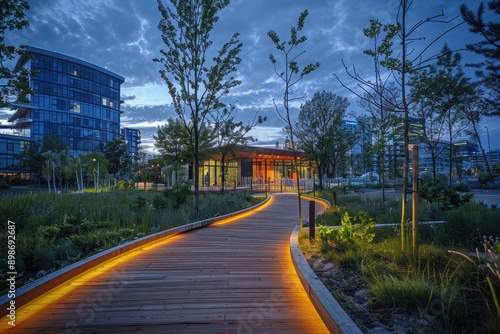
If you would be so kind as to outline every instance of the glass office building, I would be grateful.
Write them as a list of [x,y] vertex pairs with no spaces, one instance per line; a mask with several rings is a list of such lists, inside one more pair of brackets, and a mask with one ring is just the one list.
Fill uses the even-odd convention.
[[10,117],[9,122],[15,122],[17,129],[35,141],[42,140],[45,135],[57,137],[60,142],[69,145],[71,157],[84,153],[100,150],[100,143],[104,143],[120,138],[120,85],[124,82],[124,78],[107,70],[86,62],[67,56],[32,47],[27,47],[33,58],[23,57],[17,62],[17,67],[24,66],[36,72],[29,79],[30,86],[34,93],[29,104],[12,104],[18,111]]
[[140,130],[136,129],[128,128],[122,128],[121,131],[121,137],[127,147],[127,153],[132,157],[133,157],[137,156],[141,141],[141,135]]
[[27,51],[32,55],[20,57],[16,65],[16,69],[23,67],[35,71],[28,79],[34,94],[29,97],[29,103],[12,102],[10,106],[16,110],[8,120],[8,124],[3,123],[0,127],[4,129],[10,129],[9,133],[4,132],[0,134],[0,178],[11,180],[14,174],[27,173],[17,157],[25,143],[41,141],[46,136],[52,136],[57,138],[59,142],[69,146],[71,158],[80,154],[101,150],[100,145],[120,138],[120,85],[124,82],[124,78],[103,68],[75,58],[45,50],[28,46]]

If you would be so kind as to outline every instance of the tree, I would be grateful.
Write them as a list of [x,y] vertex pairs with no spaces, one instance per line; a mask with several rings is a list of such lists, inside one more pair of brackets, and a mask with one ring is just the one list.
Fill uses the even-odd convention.
[[[425,57],[425,53],[429,48],[433,44],[456,26],[452,27],[429,42],[428,45],[420,50],[410,49],[411,45],[417,40],[422,38],[415,35],[423,25],[431,22],[448,23],[453,21],[456,17],[448,21],[438,20],[438,17],[444,16],[444,13],[428,17],[419,21],[411,27],[408,23],[408,17],[411,12],[412,0],[400,0],[399,8],[397,12],[396,23],[384,26],[383,32],[386,32],[387,44],[382,50],[383,59],[380,61],[380,65],[390,72],[401,91],[401,102],[399,109],[403,115],[403,121],[404,129],[403,131],[404,151],[403,181],[401,207],[401,246],[404,251],[406,245],[404,228],[407,217],[407,201],[406,199],[408,187],[409,165],[409,136],[410,114],[409,103],[407,95],[408,74],[414,73],[428,66],[428,62],[435,59],[435,55],[429,57]],[[367,84],[370,88],[370,81],[364,80],[354,71],[353,77],[362,85]],[[413,236],[414,252],[416,247],[416,229],[418,217],[413,217],[414,232]],[[396,44],[396,39],[399,39]]]
[[26,169],[28,169],[31,173],[31,179],[33,182],[33,174],[37,175],[38,180],[40,183],[40,177],[42,174],[42,170],[44,163],[44,159],[41,152],[41,145],[40,140],[36,142],[28,142],[26,145],[22,146],[21,151],[19,157],[23,163]]
[[83,177],[83,168],[81,160],[81,156],[76,156],[67,164],[65,169],[64,172],[67,178],[71,178],[74,173],[75,177],[75,178],[77,185],[78,192],[83,193],[84,188]]
[[59,140],[56,136],[46,135],[42,138],[41,147],[41,153],[44,159],[50,159],[54,171],[52,179],[54,184],[54,190],[56,190],[56,174],[59,181],[59,185],[62,187],[63,182],[63,178],[65,167],[69,160],[69,146],[59,141]]
[[473,93],[466,96],[461,105],[461,113],[465,118],[469,124],[470,124],[471,128],[466,129],[466,133],[470,135],[471,138],[478,143],[481,152],[486,165],[488,174],[490,179],[493,180],[494,178],[493,174],[492,169],[487,158],[482,142],[479,135],[479,129],[478,129],[480,121],[486,116],[488,115],[488,108],[489,102],[484,98],[483,93],[477,86],[474,86],[474,90]]
[[62,175],[68,159],[69,153],[69,149],[63,149],[65,150],[58,151],[48,150],[43,152],[42,154],[44,161],[42,172],[44,176],[48,183],[48,187],[49,193],[51,192],[50,183],[51,179],[53,182],[53,189],[55,193],[57,191],[56,180],[56,174],[59,181],[59,183],[62,188]]
[[116,185],[116,176],[118,173],[125,172],[130,168],[131,162],[131,158],[128,154],[127,147],[122,139],[119,138],[112,141],[106,143],[101,149],[103,153],[103,157],[108,161],[108,171],[113,177],[113,186]]
[[358,117],[358,122],[362,129],[370,134],[372,140],[371,153],[375,154],[377,158],[378,171],[380,183],[382,191],[382,201],[385,202],[386,155],[388,148],[394,129],[400,120],[396,112],[398,111],[397,100],[399,92],[394,83],[386,84],[380,81],[378,85],[374,85],[372,90],[363,94],[363,98],[359,102],[360,106],[368,113]]
[[29,21],[25,19],[25,11],[29,10],[29,5],[27,0],[0,0],[0,82],[1,86],[0,93],[0,107],[9,107],[9,96],[13,95],[17,96],[17,102],[28,102],[27,96],[33,93],[28,84],[28,77],[31,72],[25,67],[18,68],[11,70],[5,66],[6,61],[11,61],[20,56],[27,55],[26,47],[22,45],[18,47],[6,44],[5,33],[14,30],[21,30],[29,26]]
[[390,140],[389,134],[398,119],[394,114],[403,110],[398,100],[400,91],[393,82],[388,81],[393,78],[392,68],[388,68],[396,62],[393,56],[394,39],[400,31],[400,25],[388,23],[384,25],[377,19],[375,20],[370,20],[370,26],[363,29],[363,33],[366,37],[371,39],[372,49],[363,50],[363,53],[373,58],[374,74],[374,80],[368,80],[359,75],[354,67],[352,71],[348,69],[344,62],[342,61],[347,74],[358,83],[361,93],[357,92],[342,82],[337,75],[334,74],[339,82],[346,88],[357,96],[360,100],[359,104],[368,112],[368,122],[360,122],[360,125],[369,124],[375,141],[372,147],[373,153],[377,154],[378,161],[380,180],[382,188],[382,197],[385,202],[385,160],[386,150]]
[[[464,117],[464,102],[475,93],[473,86],[466,77],[460,65],[461,57],[460,53],[453,53],[446,44],[442,49],[436,63],[412,76],[410,84],[412,88],[410,94],[410,101],[418,105],[417,114],[423,121],[424,126],[423,137],[431,155],[433,166],[433,176],[436,177],[436,158],[446,149],[448,153],[449,167],[448,176],[448,183],[451,184],[453,163],[455,159],[453,145],[454,141],[470,123]],[[439,148],[442,138],[448,138],[448,146]]]
[[159,151],[167,168],[171,169],[175,176],[175,182],[178,182],[179,169],[182,160],[192,160],[189,154],[190,150],[189,139],[189,134],[187,131],[180,118],[172,119],[174,118],[169,118],[166,124],[158,127],[156,135],[152,135],[155,141],[154,145]]
[[349,104],[346,98],[338,96],[330,92],[315,92],[312,99],[307,101],[301,105],[298,120],[295,125],[297,140],[306,157],[314,162],[318,173],[319,183],[319,188],[323,190],[323,177],[326,173],[332,152],[337,152],[341,149],[349,147],[348,133],[343,125],[343,121]]
[[194,213],[198,216],[199,208],[199,172],[200,158],[199,154],[200,138],[206,124],[207,115],[215,111],[224,109],[225,105],[220,99],[228,95],[230,89],[239,85],[240,81],[231,76],[242,60],[239,56],[242,46],[238,39],[238,34],[234,34],[214,55],[212,65],[207,58],[210,54],[212,43],[209,35],[218,19],[217,13],[229,4],[229,0],[199,0],[185,1],[171,0],[171,7],[164,7],[162,0],[157,0],[158,8],[162,17],[158,26],[166,49],[160,51],[162,57],[153,60],[162,64],[164,68],[160,72],[161,77],[165,80],[177,114],[192,137],[194,161]]
[[228,157],[236,158],[236,154],[243,144],[244,145],[249,141],[254,141],[253,137],[248,135],[248,132],[258,123],[262,123],[264,119],[256,114],[252,123],[250,124],[244,125],[242,121],[238,122],[235,121],[235,109],[233,105],[231,108],[222,110],[211,115],[212,117],[211,122],[214,128],[215,145],[218,153],[221,159],[220,172],[221,176],[221,193],[224,194],[225,180],[226,171],[225,166]]
[[77,156],[79,157],[79,162],[83,168],[86,173],[87,180],[92,180],[94,184],[95,193],[98,193],[100,181],[104,175],[108,173],[107,167],[110,163],[103,156],[101,152],[91,152]]
[[295,54],[295,49],[308,40],[305,35],[299,37],[298,35],[302,30],[304,26],[305,20],[308,15],[308,11],[306,10],[299,15],[297,26],[291,28],[289,41],[281,41],[277,33],[271,29],[268,33],[268,36],[271,40],[276,48],[284,56],[284,71],[278,70],[276,57],[271,53],[269,57],[274,67],[274,71],[284,84],[283,103],[283,110],[279,109],[274,100],[273,101],[276,111],[279,116],[285,123],[285,129],[290,139],[294,157],[294,168],[296,172],[299,218],[300,228],[302,231],[302,216],[300,186],[300,177],[298,167],[297,150],[295,145],[294,130],[290,110],[290,102],[304,97],[301,96],[297,97],[293,97],[293,90],[300,80],[314,71],[320,66],[319,62],[309,64],[300,69],[297,59],[306,52],[305,50]]
[[[417,116],[423,120],[424,127],[423,138],[425,143],[428,147],[432,160],[434,179],[437,175],[436,168],[437,157],[446,149],[449,157],[448,183],[451,184],[453,163],[455,158],[453,141],[471,124],[477,131],[477,116],[471,115],[472,99],[477,101],[476,90],[474,86],[465,75],[460,65],[461,57],[460,53],[453,53],[445,44],[436,63],[413,75],[409,84],[412,86],[410,97],[411,102],[417,105]],[[440,140],[448,138],[448,146],[439,148]]]
[[[500,115],[500,22],[485,21],[483,16],[485,12],[485,4],[481,2],[475,14],[465,3],[460,6],[460,10],[463,20],[471,27],[470,31],[483,37],[482,41],[472,44],[467,45],[467,49],[485,57],[485,62],[480,62],[471,66],[479,69],[475,72],[481,80],[482,84],[490,91],[492,96],[489,100],[495,109],[494,115]],[[496,0],[492,0],[488,2],[488,7],[492,14],[500,15],[500,1]]]

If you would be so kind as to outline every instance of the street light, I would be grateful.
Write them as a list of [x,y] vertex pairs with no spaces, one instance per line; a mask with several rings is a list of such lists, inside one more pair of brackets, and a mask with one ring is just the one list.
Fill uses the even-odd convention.
[[486,125],[485,128],[487,132],[488,144],[489,152],[491,152],[490,140],[488,127]]

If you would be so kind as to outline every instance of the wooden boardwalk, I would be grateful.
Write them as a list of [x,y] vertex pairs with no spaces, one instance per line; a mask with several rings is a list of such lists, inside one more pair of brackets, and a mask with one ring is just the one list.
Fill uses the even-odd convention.
[[[91,281],[84,274],[66,284],[71,286],[72,292],[58,295],[58,289],[48,293],[53,295],[52,302],[36,301],[32,304],[42,303],[36,312],[20,309],[17,314],[28,318],[7,331],[15,333],[189,333],[329,333],[323,322],[313,307],[299,280],[291,261],[289,246],[290,235],[298,220],[297,197],[292,194],[275,194],[265,209],[233,221],[217,223],[173,237],[161,245],[150,248],[144,247],[136,251],[133,256],[95,269]],[[307,201],[303,201],[303,213],[308,213]],[[316,203],[317,210],[323,209],[322,204]]]

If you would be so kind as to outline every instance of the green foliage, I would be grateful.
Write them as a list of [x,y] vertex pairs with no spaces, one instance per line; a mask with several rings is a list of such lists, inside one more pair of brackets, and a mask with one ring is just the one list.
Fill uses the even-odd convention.
[[131,205],[132,209],[137,210],[143,209],[145,206],[147,202],[147,197],[141,194],[136,196],[134,201]]
[[372,217],[371,217],[366,213],[368,212],[360,211],[357,216],[351,216],[346,212],[342,217],[341,226],[338,237],[340,242],[364,242],[368,243],[372,242],[375,235],[372,231],[375,226],[375,222]]
[[[230,93],[231,89],[242,83],[232,75],[237,71],[237,67],[241,62],[240,53],[243,45],[239,40],[239,34],[235,34],[217,50],[213,50],[213,42],[210,36],[215,24],[219,20],[218,13],[229,4],[229,0],[219,0],[211,1],[195,0],[190,2],[179,1],[172,2],[172,6],[166,7],[158,0],[158,9],[161,15],[161,19],[158,25],[165,48],[160,50],[161,58],[152,59],[164,66],[159,72],[167,86],[176,112],[189,134],[189,148],[193,155],[194,185],[194,207],[195,215],[199,215],[199,169],[201,148],[210,144],[205,139],[204,133],[209,131],[206,120],[211,113],[226,109],[226,104],[221,100]],[[213,57],[204,57],[209,54],[216,55]]]
[[[94,194],[63,194],[57,195],[44,193],[19,195],[9,194],[0,197],[0,221],[14,220],[16,224],[16,268],[18,272],[24,272],[24,278],[19,277],[18,283],[21,284],[31,278],[40,277],[54,270],[77,261],[95,252],[109,248],[145,234],[150,232],[182,225],[191,222],[192,206],[188,202],[175,210],[159,192],[143,192],[127,190],[121,190],[106,193]],[[243,208],[258,201],[247,194],[229,194],[225,196],[213,195],[203,196],[203,210],[200,216],[219,215]],[[6,225],[0,227],[0,254],[7,254]],[[0,270],[6,271],[7,267],[6,259],[0,255]],[[159,198],[162,205],[153,208],[149,203],[155,203]]]
[[[340,232],[342,228],[330,229],[325,226],[319,226],[318,235],[320,242],[318,246],[324,257],[339,267],[357,271],[362,275],[363,285],[368,287],[371,294],[370,308],[379,314],[401,311],[423,317],[431,316],[440,320],[442,332],[494,332],[499,328],[500,322],[497,312],[500,307],[500,264],[494,249],[500,248],[500,240],[493,236],[500,235],[497,209],[489,209],[484,205],[471,202],[457,208],[452,208],[444,212],[438,210],[432,214],[442,213],[438,218],[447,221],[447,224],[423,225],[419,229],[420,243],[417,254],[401,249],[401,242],[398,233],[399,228],[385,227],[375,227],[376,236],[371,243],[365,242],[340,242],[350,239]],[[377,213],[380,224],[386,222],[382,217],[391,217],[388,212],[395,208],[388,202],[383,210],[376,201],[367,200],[359,196],[340,196],[338,202],[352,210],[365,206],[366,210]],[[445,246],[464,247],[471,249],[480,245],[487,255],[475,261],[447,253]],[[327,216],[330,219],[342,212],[341,223],[348,231],[352,230],[354,221],[344,208]],[[435,210],[437,204],[419,206],[426,216],[430,216],[430,209]],[[427,240],[434,244],[425,244]],[[467,249],[464,254],[471,252]]]
[[129,189],[129,182],[124,180],[119,180],[117,183],[116,188],[120,190]]
[[480,185],[481,188],[484,188],[493,183],[494,179],[492,175],[486,172],[480,172],[478,175],[478,181]]
[[416,309],[426,309],[432,299],[437,297],[438,289],[434,284],[423,279],[410,277],[407,276],[402,278],[387,275],[389,276],[375,276],[374,279],[369,288],[375,299],[375,302],[378,307],[393,308],[404,308],[408,311],[413,311]]
[[11,188],[10,185],[9,185],[4,181],[0,181],[0,190],[3,189],[9,189]]
[[31,9],[27,0],[2,0],[1,4],[0,29],[0,82],[2,82],[0,89],[0,108],[10,106],[7,102],[10,95],[17,96],[18,102],[24,103],[29,102],[28,95],[33,93],[28,84],[28,76],[32,73],[24,66],[13,71],[4,65],[19,57],[27,54],[24,46],[19,47],[12,45],[8,45],[6,42],[5,34],[12,31],[23,30],[29,26],[29,22],[25,17],[25,12]]
[[301,105],[299,114],[295,129],[297,140],[306,157],[311,161],[315,162],[316,168],[320,182],[318,187],[323,190],[323,176],[329,167],[336,171],[336,166],[346,159],[348,153],[355,144],[356,135],[344,126],[343,121],[349,104],[347,99],[330,92],[323,91],[315,93],[312,99],[307,101]]
[[167,200],[175,209],[178,209],[182,206],[186,204],[191,197],[193,193],[191,189],[191,184],[188,182],[176,182],[172,188],[164,190],[164,195]]
[[128,171],[130,167],[131,163],[131,158],[128,154],[127,150],[127,146],[121,138],[108,142],[100,149],[103,151],[103,156],[107,163],[107,168],[110,174],[116,176],[117,173],[124,173]]
[[154,216],[154,209],[152,205],[148,203],[147,202],[144,209],[144,213],[142,219],[142,232],[146,234],[150,233],[151,232],[152,224]]
[[373,229],[375,226],[375,221],[365,212],[361,211],[355,216],[350,216],[347,211],[342,216],[340,228],[331,228],[320,225],[318,231],[318,236],[321,241],[321,248],[324,253],[332,248],[332,244],[342,247],[342,245],[347,245],[357,243],[371,243],[375,237],[375,233],[373,233]]
[[441,242],[447,242],[451,245],[459,245],[470,249],[474,249],[482,244],[482,235],[500,235],[500,227],[498,223],[498,211],[494,209],[488,209],[484,204],[471,202],[466,204],[459,208],[447,211],[444,220],[446,220],[445,228],[447,237]]
[[452,208],[457,208],[469,202],[473,197],[472,193],[467,193],[462,195],[457,192],[453,187],[446,185],[446,182],[439,178],[429,178],[422,183],[419,188],[419,196],[424,199],[429,203],[437,202],[442,210],[448,210]]

